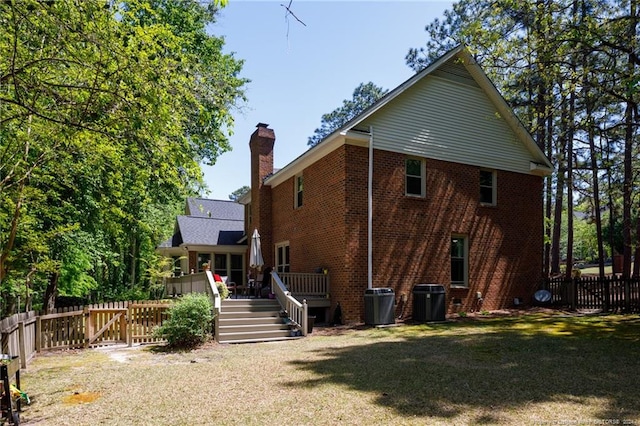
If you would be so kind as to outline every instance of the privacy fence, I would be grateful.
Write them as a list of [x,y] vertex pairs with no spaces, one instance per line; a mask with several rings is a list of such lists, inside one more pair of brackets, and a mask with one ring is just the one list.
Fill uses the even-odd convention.
[[167,319],[167,309],[172,306],[172,302],[144,301],[125,301],[57,309],[57,313],[38,315],[33,311],[14,315],[0,321],[0,332],[2,347],[2,353],[20,357],[23,369],[36,352],[54,349],[69,349],[104,346],[119,343],[129,344],[155,342],[159,340],[152,336],[153,329]]
[[588,276],[570,279],[560,277],[546,280],[545,287],[551,294],[551,302],[554,306],[572,309],[585,309],[600,310],[604,312],[627,313],[640,313],[640,278],[625,278],[613,275],[604,277]]

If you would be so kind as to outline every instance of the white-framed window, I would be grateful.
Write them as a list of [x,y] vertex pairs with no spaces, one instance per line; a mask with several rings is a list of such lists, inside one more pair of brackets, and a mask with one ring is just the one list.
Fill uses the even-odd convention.
[[407,157],[405,160],[405,195],[415,197],[425,197],[426,191],[425,192],[426,182],[425,184],[426,167],[424,159],[412,157]]
[[172,256],[172,262],[171,266],[173,275],[175,277],[181,276],[182,274],[182,257],[180,256]]
[[290,272],[290,250],[289,241],[276,244],[276,261],[275,268],[276,272]]
[[480,203],[486,205],[496,205],[497,188],[496,181],[496,173],[494,170],[480,169]]
[[222,276],[229,276],[228,271],[227,258],[227,254],[214,254],[214,266],[212,269],[215,274]]
[[452,235],[451,240],[451,287],[468,287],[468,237],[463,235]]
[[197,272],[203,272],[204,270],[203,265],[205,264],[209,264],[207,265],[211,266],[211,253],[198,253],[197,256]]
[[244,284],[245,279],[244,268],[244,255],[240,254],[224,253],[216,253],[214,256],[214,266],[212,269],[217,275],[229,277],[229,281],[239,285]]
[[245,280],[244,265],[244,255],[240,254],[229,254],[229,275],[232,281],[237,284],[242,283],[243,285]]
[[303,175],[301,174],[295,176],[295,192],[294,196],[295,200],[294,204],[295,208],[300,208],[303,204]]

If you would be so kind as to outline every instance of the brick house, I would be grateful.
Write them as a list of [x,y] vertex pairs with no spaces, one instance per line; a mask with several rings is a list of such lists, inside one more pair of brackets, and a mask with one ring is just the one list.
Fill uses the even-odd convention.
[[250,139],[251,157],[251,192],[241,201],[245,206],[245,232],[257,228],[261,234],[264,262],[283,272],[310,272],[326,267],[331,277],[331,308],[340,302],[345,322],[361,321],[364,316],[363,294],[368,287],[392,287],[405,316],[411,313],[413,287],[420,282],[444,284],[448,312],[481,309],[497,309],[512,306],[516,297],[528,303],[542,278],[543,222],[543,177],[550,174],[553,167],[465,47],[456,48],[393,90],[378,102],[280,170],[273,171],[275,132],[260,122]]

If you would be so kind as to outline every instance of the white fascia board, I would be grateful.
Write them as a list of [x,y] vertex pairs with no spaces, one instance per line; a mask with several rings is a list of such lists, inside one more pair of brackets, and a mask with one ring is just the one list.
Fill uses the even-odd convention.
[[533,174],[543,176],[548,176],[552,174],[553,172],[553,168],[546,165],[547,164],[542,164],[531,161],[530,164],[530,170]]
[[301,173],[305,168],[314,163],[336,149],[344,143],[344,136],[339,133],[334,133],[331,138],[326,139],[317,145],[309,149],[277,172],[269,177],[263,183],[268,186],[275,187],[291,177]]
[[238,203],[241,204],[246,205],[251,203],[251,190],[250,190],[237,200]]
[[348,130],[344,130],[339,132],[335,132],[319,144],[304,153],[274,174],[266,179],[264,184],[273,187],[278,185],[290,178],[299,174],[306,168],[341,146],[345,144],[367,147],[370,139],[369,133]]

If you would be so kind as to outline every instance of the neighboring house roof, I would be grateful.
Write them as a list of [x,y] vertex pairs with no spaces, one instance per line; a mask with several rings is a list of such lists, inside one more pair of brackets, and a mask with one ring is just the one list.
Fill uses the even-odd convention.
[[234,201],[218,200],[199,198],[187,198],[185,213],[187,216],[200,217],[204,217],[220,219],[239,220],[243,220],[244,216],[244,207]]
[[244,235],[244,206],[232,201],[214,200],[199,198],[188,198],[186,204],[185,212],[188,214],[177,216],[174,236],[162,243],[158,248],[167,248],[188,245],[204,245],[208,246],[239,245]]
[[241,239],[244,234],[244,221],[220,219],[215,219],[187,216],[177,216],[178,227],[184,244],[203,245],[235,245]]
[[266,180],[266,184],[274,186],[295,175],[311,164],[347,142],[367,147],[372,139],[375,148],[425,157],[524,173],[546,175],[551,173],[552,165],[495,87],[466,48],[460,45],[394,89],[367,109]]

